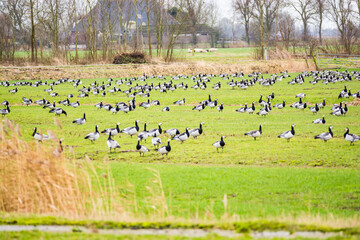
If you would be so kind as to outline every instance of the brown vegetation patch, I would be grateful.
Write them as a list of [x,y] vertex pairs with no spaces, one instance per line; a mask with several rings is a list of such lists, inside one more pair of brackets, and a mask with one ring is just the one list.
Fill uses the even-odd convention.
[[121,54],[114,57],[113,64],[139,64],[146,63],[145,54],[140,52],[134,52],[128,53],[124,52],[126,53],[121,53]]
[[354,100],[350,102],[346,105],[351,106],[360,106],[360,99],[356,98],[354,99],[352,99]]

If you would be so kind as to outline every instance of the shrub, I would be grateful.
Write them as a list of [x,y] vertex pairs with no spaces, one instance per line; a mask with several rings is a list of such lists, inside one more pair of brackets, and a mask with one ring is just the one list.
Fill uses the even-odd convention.
[[135,63],[139,64],[146,63],[146,61],[144,53],[138,52],[134,52],[130,53],[122,53],[119,55],[115,56],[114,61],[113,59],[113,64],[126,64]]

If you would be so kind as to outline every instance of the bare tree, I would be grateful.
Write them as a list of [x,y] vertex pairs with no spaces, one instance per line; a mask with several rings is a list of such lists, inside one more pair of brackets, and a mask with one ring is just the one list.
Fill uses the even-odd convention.
[[260,45],[260,54],[262,59],[264,59],[264,9],[266,0],[254,0],[254,6],[252,11],[252,15],[258,22],[259,31]]
[[284,43],[287,50],[289,49],[289,46],[290,42],[293,38],[293,37],[295,30],[295,20],[289,13],[285,12],[283,12],[279,20],[279,30],[282,40]]
[[308,41],[308,29],[309,23],[313,18],[316,12],[316,9],[312,0],[297,0],[295,1],[290,1],[291,6],[293,7],[296,12],[300,15],[300,18],[303,24],[303,39],[304,41]]
[[315,13],[319,22],[318,23],[318,30],[320,46],[322,43],[322,27],[324,16],[326,12],[326,0],[314,0],[315,2]]
[[331,21],[332,19],[336,24],[337,28],[340,33],[340,35],[341,41],[344,47],[346,52],[350,54],[351,52],[351,45],[355,37],[356,33],[356,29],[355,25],[352,20],[352,6],[352,0],[329,0]]
[[243,19],[245,29],[246,39],[247,43],[250,44],[250,40],[249,33],[250,22],[252,15],[251,13],[253,5],[254,0],[236,0],[233,2],[233,6],[238,13],[239,11],[241,18],[242,21]]
[[277,18],[279,7],[280,9],[281,4],[283,4],[283,0],[265,0],[264,3],[264,17],[265,29],[264,29],[268,43],[270,41],[272,33],[276,33],[273,28],[274,27],[274,23]]

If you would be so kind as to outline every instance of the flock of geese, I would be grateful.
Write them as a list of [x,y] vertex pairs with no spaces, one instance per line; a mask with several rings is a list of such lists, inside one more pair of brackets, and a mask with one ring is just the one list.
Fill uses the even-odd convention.
[[[124,93],[130,100],[126,102],[118,102],[113,105],[102,101],[94,105],[99,110],[103,109],[113,114],[120,112],[128,113],[136,110],[137,106],[145,109],[160,105],[160,100],[149,100],[151,92],[156,91],[163,93],[181,90],[185,91],[190,87],[179,80],[190,78],[195,84],[190,88],[201,91],[208,88],[213,77],[218,77],[227,81],[227,85],[234,89],[237,88],[245,90],[257,84],[265,86],[271,86],[290,76],[285,71],[278,75],[274,74],[269,78],[263,78],[262,74],[254,72],[245,78],[245,74],[241,73],[213,75],[199,74],[191,77],[182,75],[172,76],[169,82],[162,75],[156,77],[163,81],[156,84],[146,82],[147,79],[155,78],[155,76],[143,76],[116,80],[111,79],[101,82],[94,81],[88,86],[82,86],[79,90],[78,98],[85,98],[96,94],[104,97],[108,94],[113,94]],[[204,122],[200,123],[198,128],[191,129],[187,128],[182,133],[176,128],[171,128],[166,131],[162,129],[162,123],[159,123],[157,128],[148,130],[146,122],[141,132],[139,128],[139,120],[135,120],[134,125],[120,130],[118,122],[115,127],[99,131],[99,126],[95,125],[95,131],[87,134],[84,138],[94,143],[103,134],[108,135],[107,144],[110,152],[114,151],[121,146],[113,137],[119,134],[126,134],[132,137],[137,135],[136,151],[143,155],[150,150],[141,143],[149,138],[156,151],[163,155],[167,155],[171,150],[170,140],[175,140],[183,143],[191,137],[195,139],[203,133]],[[315,71],[317,72],[303,72],[287,83],[293,85],[297,84],[302,85],[305,81],[304,77],[312,77],[310,84],[324,84],[360,80],[360,72]],[[60,96],[55,90],[57,85],[68,83],[72,84],[74,88],[79,88],[82,84],[81,79],[60,79],[56,81],[37,81],[1,82],[0,86],[7,87],[16,87],[8,90],[10,94],[17,94],[23,85],[32,87],[49,86],[44,91],[52,97]],[[70,100],[75,94],[69,94],[65,100],[49,102],[45,97],[34,101],[30,98],[22,97],[22,103],[27,106],[34,104],[41,106],[57,116],[63,115],[67,116],[67,112],[61,106],[66,106],[77,108],[81,105],[79,101],[71,102]],[[235,112],[252,114],[254,113],[265,118],[274,108],[281,109],[286,107],[286,100],[272,106],[272,100],[276,98],[273,91],[271,95],[265,96],[261,94],[257,104],[262,107],[256,111],[255,100],[249,106],[246,102],[243,107],[238,108]],[[341,102],[333,105],[331,115],[338,116],[345,116],[348,111],[347,102],[341,99],[354,98],[360,98],[359,91],[353,94],[346,84],[338,96]],[[309,109],[314,115],[326,106],[326,99],[310,107],[304,99],[306,94],[300,93],[295,96],[299,100],[288,106],[302,110]],[[201,101],[191,109],[200,112],[206,108],[215,109],[220,112],[224,111],[224,104],[220,102],[209,94],[207,99]],[[295,124],[292,124],[290,129],[277,136],[288,141],[295,136]],[[345,128],[344,139],[353,144],[360,139],[359,135],[351,134],[349,128]],[[263,128],[261,124],[258,129],[244,133],[255,140],[263,134]],[[332,126],[329,126],[328,131],[313,138],[328,141],[333,137]],[[9,101],[5,100],[1,103],[6,107],[0,110],[0,114],[4,116],[11,113]],[[35,127],[32,136],[39,141],[48,140],[49,136],[39,133]],[[212,144],[217,150],[225,148],[225,136],[221,136],[220,140]],[[71,122],[78,125],[85,124],[87,120],[85,112],[81,117],[76,119]],[[321,118],[313,120],[312,124],[326,124],[325,115]],[[162,142],[160,136],[164,133],[170,136],[166,145]],[[220,90],[223,85],[220,80],[213,85],[213,90]],[[148,97],[147,101],[136,104],[136,97]],[[174,105],[185,105],[185,97],[174,102]],[[161,111],[171,111],[169,106],[164,106]],[[123,91],[119,87],[123,85]],[[240,79],[235,82],[234,78]]]

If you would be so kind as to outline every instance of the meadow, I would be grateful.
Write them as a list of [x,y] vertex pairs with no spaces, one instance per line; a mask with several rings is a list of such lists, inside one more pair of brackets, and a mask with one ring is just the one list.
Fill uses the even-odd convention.
[[[221,219],[224,215],[233,216],[237,219],[291,219],[302,218],[321,222],[317,217],[335,222],[339,219],[358,219],[360,192],[359,162],[360,158],[359,141],[352,147],[343,137],[345,127],[349,127],[351,133],[360,134],[360,112],[359,101],[352,98],[345,99],[349,109],[346,115],[338,117],[330,115],[332,104],[339,103],[338,94],[345,86],[353,92],[360,90],[360,82],[356,80],[325,85],[321,83],[313,85],[308,82],[313,78],[306,77],[303,85],[291,85],[287,83],[299,73],[291,73],[289,77],[267,87],[257,84],[245,90],[238,88],[233,89],[226,84],[229,80],[213,77],[206,90],[195,90],[191,88],[195,83],[189,78],[172,81],[177,84],[182,82],[189,85],[189,90],[178,89],[173,92],[162,93],[154,90],[150,92],[150,100],[159,100],[161,105],[145,109],[137,106],[135,110],[127,114],[120,112],[113,114],[103,109],[97,110],[94,105],[99,102],[114,104],[122,101],[127,102],[131,99],[122,93],[109,94],[104,97],[91,95],[87,98],[77,98],[79,88],[89,85],[95,81],[99,83],[107,82],[107,78],[97,79],[82,79],[82,84],[76,89],[69,83],[54,86],[54,91],[59,93],[59,97],[51,97],[44,91],[48,86],[33,87],[29,86],[19,86],[17,94],[11,94],[7,91],[15,87],[0,87],[0,101],[9,100],[12,112],[6,116],[20,125],[23,137],[27,141],[35,141],[31,135],[35,126],[45,134],[49,129],[56,134],[58,138],[62,138],[66,156],[70,158],[83,159],[85,155],[99,167],[98,171],[101,175],[104,167],[110,167],[117,185],[128,191],[125,186],[131,185],[134,192],[133,206],[140,215],[151,216],[149,205],[162,208],[149,200],[155,193],[163,190],[168,208],[167,216],[173,216],[185,219]],[[161,156],[151,144],[151,139],[142,143],[151,150],[142,157],[135,150],[137,138],[122,134],[113,138],[122,146],[114,153],[109,153],[106,143],[107,135],[102,134],[94,144],[83,138],[89,133],[94,131],[95,125],[99,125],[99,130],[115,126],[119,121],[121,129],[134,125],[135,120],[139,120],[140,132],[146,122],[149,130],[157,127],[161,121],[163,129],[177,128],[183,133],[186,127],[196,128],[204,121],[204,133],[196,139],[191,138],[182,144],[176,141],[171,141],[172,149],[168,156]],[[34,101],[46,97],[50,102],[64,100],[69,93],[76,95],[70,102],[80,101],[79,108],[61,106],[67,112],[67,116],[56,117],[47,110],[38,105],[23,106],[21,97],[28,97]],[[265,97],[273,92],[275,96],[273,105],[286,100],[286,107],[282,109],[273,109],[265,118],[256,114],[239,113],[234,110],[247,103],[255,102],[256,112],[260,109],[258,102],[261,93]],[[314,115],[309,109],[302,110],[290,108],[290,104],[298,100],[295,95],[301,92],[306,94],[305,100],[311,107],[326,98],[326,107]],[[219,112],[215,109],[206,108],[200,112],[191,109],[201,101],[207,99],[209,94],[220,103],[224,103],[224,112]],[[314,139],[314,136],[327,131],[329,126],[333,126],[334,138],[327,142]],[[276,136],[290,129],[291,124],[295,124],[295,137],[288,142]],[[263,127],[263,135],[256,140],[243,134],[248,131],[257,129],[261,123]],[[221,136],[226,136],[224,150],[217,152],[212,143],[219,140]],[[171,81],[170,76],[165,79],[149,79],[138,84],[155,84]],[[154,172],[148,169],[157,169],[162,183],[161,187],[153,183]],[[72,124],[73,120],[82,117],[84,112],[88,116],[85,125]],[[327,119],[325,125],[312,124],[313,120],[323,116]],[[176,106],[173,102],[186,97],[186,105]],[[210,88],[219,81],[223,84],[220,90]],[[143,97],[136,97],[137,105],[148,100]],[[164,106],[170,106],[170,112],[161,112]],[[169,137],[162,133],[161,138],[164,144]],[[120,85],[120,90],[126,90],[128,86]],[[61,123],[55,125],[54,118]],[[112,87],[118,78],[114,77]],[[264,73],[264,78],[271,76]],[[224,194],[227,200],[224,204]]]

